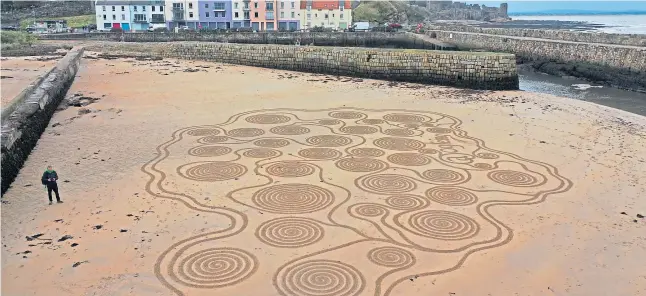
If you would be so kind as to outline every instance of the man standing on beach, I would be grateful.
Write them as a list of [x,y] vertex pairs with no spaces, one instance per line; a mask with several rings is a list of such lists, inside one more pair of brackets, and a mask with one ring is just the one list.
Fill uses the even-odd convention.
[[48,166],[46,171],[44,172],[41,180],[43,185],[46,185],[48,193],[49,200],[49,204],[52,205],[53,201],[52,200],[52,192],[53,190],[56,196],[57,202],[58,203],[62,203],[62,202],[59,195],[57,183],[58,177],[56,171],[54,171],[51,165],[49,166]]

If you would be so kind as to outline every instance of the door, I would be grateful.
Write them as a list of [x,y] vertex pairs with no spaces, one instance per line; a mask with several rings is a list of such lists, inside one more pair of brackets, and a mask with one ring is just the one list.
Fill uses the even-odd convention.
[[121,28],[121,24],[119,23],[113,23],[113,26],[111,27],[116,28]]
[[125,31],[130,31],[130,24],[128,23],[123,23],[122,25],[122,29]]

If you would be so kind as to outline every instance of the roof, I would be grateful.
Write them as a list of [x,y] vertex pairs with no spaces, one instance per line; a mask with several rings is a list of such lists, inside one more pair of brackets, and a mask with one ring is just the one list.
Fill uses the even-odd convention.
[[333,10],[339,9],[339,5],[340,1],[344,6],[344,9],[351,9],[351,1],[347,0],[309,0],[311,1],[306,0],[302,0],[300,1],[301,7],[301,9],[306,9],[307,4],[311,2],[312,9]]

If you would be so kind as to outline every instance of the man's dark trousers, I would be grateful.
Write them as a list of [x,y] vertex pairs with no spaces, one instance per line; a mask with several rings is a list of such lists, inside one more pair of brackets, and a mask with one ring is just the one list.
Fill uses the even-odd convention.
[[49,182],[48,181],[47,186],[49,201],[52,202],[52,191],[55,193],[57,201],[60,201],[60,195],[59,197],[58,187],[56,182]]

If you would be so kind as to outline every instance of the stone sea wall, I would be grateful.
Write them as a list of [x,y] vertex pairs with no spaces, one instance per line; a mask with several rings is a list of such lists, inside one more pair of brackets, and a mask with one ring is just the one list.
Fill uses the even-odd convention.
[[455,48],[446,44],[435,43],[410,36],[409,34],[393,32],[273,32],[190,32],[173,33],[153,32],[122,33],[80,33],[43,35],[38,38],[45,40],[83,40],[137,42],[159,42],[192,41],[250,44],[273,44],[296,45],[332,46],[355,47],[384,47],[418,49],[441,49],[445,50]]
[[646,35],[640,34],[616,34],[589,32],[578,32],[563,30],[547,30],[516,28],[487,28],[471,26],[444,24],[442,25],[436,25],[428,27],[428,29],[435,30],[452,31],[478,33],[509,36],[524,37],[547,39],[566,41],[590,43],[596,43],[639,46],[646,46]]
[[83,52],[83,48],[73,48],[40,82],[36,87],[32,87],[30,93],[25,95],[22,101],[17,103],[13,112],[6,118],[2,118],[1,141],[1,159],[2,163],[1,178],[1,193],[4,194],[16,176],[46,127],[52,115],[65,95],[67,90],[73,81],[79,66]]
[[639,91],[646,91],[646,47],[564,41],[543,39],[450,31],[428,31],[427,34],[442,41],[455,44],[462,50],[482,49],[488,51],[513,53],[518,57],[520,62],[536,62],[539,66],[547,62],[560,64],[558,71],[546,71],[551,74],[564,73],[568,75],[585,78],[595,82],[609,84],[621,88]]
[[137,53],[159,57],[209,61],[288,70],[399,81],[480,89],[501,90],[511,90],[518,89],[518,79],[515,56],[506,54],[420,50],[378,49],[358,48],[297,46],[285,45],[262,45],[230,44],[205,42],[154,43],[100,42],[88,46],[86,50],[104,52],[111,54],[126,53]]

